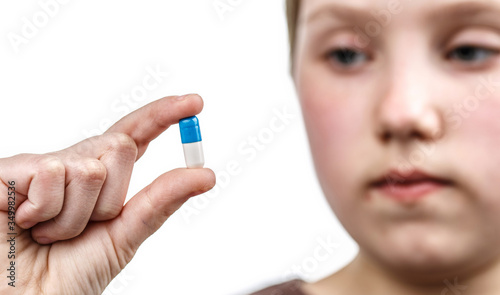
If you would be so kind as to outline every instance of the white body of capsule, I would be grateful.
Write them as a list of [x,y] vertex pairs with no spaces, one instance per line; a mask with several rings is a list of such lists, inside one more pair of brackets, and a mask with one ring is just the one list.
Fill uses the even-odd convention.
[[202,140],[197,142],[189,143],[184,143],[183,146],[185,160],[187,168],[203,168],[204,164],[204,156],[202,144]]

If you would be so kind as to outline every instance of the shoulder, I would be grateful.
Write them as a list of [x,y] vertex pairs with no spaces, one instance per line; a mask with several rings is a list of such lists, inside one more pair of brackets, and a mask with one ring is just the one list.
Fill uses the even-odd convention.
[[302,292],[301,287],[304,283],[304,281],[297,279],[271,286],[264,289],[251,294],[249,295],[306,295],[306,294]]

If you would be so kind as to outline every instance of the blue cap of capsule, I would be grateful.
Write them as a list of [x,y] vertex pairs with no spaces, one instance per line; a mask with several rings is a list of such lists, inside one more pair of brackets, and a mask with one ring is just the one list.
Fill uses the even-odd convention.
[[179,122],[179,126],[181,135],[181,139],[183,144],[188,143],[190,143],[202,141],[198,118],[196,116],[192,116],[192,117],[185,118],[180,120]]

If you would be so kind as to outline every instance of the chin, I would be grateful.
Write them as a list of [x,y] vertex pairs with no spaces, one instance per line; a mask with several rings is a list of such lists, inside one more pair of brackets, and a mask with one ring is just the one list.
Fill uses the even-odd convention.
[[372,249],[368,253],[371,257],[386,268],[405,279],[412,280],[429,282],[430,281],[440,282],[444,279],[453,277],[463,275],[464,271],[468,271],[480,265],[481,257],[485,254],[477,246],[469,242],[463,237],[458,236],[451,233],[438,235],[435,233],[430,232],[418,234],[410,231],[405,234],[400,233],[385,237],[366,247],[359,246],[364,249]]

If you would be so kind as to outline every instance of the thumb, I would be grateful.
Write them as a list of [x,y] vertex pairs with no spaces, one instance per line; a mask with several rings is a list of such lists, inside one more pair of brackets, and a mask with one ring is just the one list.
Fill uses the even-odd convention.
[[165,221],[185,202],[191,197],[205,192],[211,189],[215,184],[215,175],[213,171],[207,168],[201,169],[193,169],[179,168],[168,172],[160,176],[152,183],[142,190],[126,203],[119,216],[112,221],[109,225],[108,231],[112,239],[119,258],[123,258],[127,263],[131,260],[133,255],[142,243],[151,235],[158,230]]

